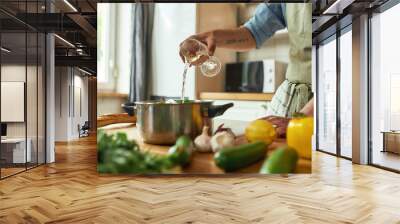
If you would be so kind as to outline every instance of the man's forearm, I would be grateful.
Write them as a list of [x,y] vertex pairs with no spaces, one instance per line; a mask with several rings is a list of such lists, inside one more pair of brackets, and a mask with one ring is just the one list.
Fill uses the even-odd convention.
[[213,36],[214,36],[216,42],[217,48],[224,48],[233,49],[239,51],[247,51],[255,48],[256,47],[256,43],[252,35],[248,29],[244,27],[238,27],[240,28],[231,29],[217,30],[211,31]]

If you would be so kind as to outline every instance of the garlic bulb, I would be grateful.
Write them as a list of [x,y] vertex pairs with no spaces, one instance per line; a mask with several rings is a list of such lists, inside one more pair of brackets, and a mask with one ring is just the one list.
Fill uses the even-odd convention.
[[218,152],[220,149],[228,147],[234,146],[235,140],[235,136],[231,133],[227,131],[223,131],[215,134],[211,139],[211,147],[213,151],[214,152]]
[[197,151],[202,152],[211,152],[211,146],[210,142],[211,138],[208,134],[209,128],[208,126],[204,126],[202,132],[202,134],[196,137],[194,141],[195,146]]

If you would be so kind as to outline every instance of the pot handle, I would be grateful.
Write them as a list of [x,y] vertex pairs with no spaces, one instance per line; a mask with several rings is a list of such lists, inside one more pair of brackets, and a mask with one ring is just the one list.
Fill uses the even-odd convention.
[[129,116],[133,116],[135,115],[136,105],[133,103],[124,103],[126,104],[122,104],[121,106],[124,110],[127,114],[128,113]]
[[211,105],[208,109],[208,117],[211,118],[216,117],[222,115],[225,111],[231,107],[235,106],[234,105],[233,103],[226,103],[228,104],[220,105]]

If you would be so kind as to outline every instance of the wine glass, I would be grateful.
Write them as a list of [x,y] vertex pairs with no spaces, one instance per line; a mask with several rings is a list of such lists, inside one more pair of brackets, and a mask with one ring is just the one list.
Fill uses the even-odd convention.
[[195,39],[190,38],[186,40],[180,45],[180,52],[185,59],[185,63],[190,64],[195,62],[199,60],[202,56],[206,56],[207,60],[200,65],[200,69],[203,75],[208,77],[212,77],[217,75],[220,72],[221,68],[221,63],[218,58],[209,55],[207,46],[203,43]]

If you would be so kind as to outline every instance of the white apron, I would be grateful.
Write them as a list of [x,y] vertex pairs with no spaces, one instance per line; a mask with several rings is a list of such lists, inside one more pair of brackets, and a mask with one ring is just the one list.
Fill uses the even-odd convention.
[[299,112],[312,97],[311,84],[311,64],[312,36],[312,3],[286,3],[286,17],[290,48],[289,55],[289,62],[286,74],[286,79],[277,90],[272,100],[268,106],[267,115],[274,115],[278,116],[291,117],[293,113]]

